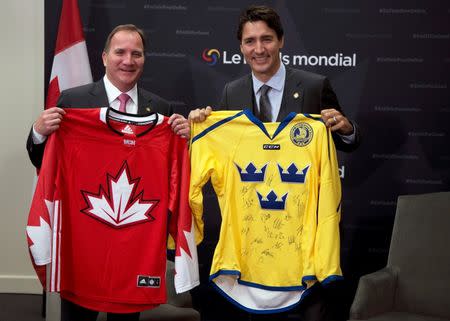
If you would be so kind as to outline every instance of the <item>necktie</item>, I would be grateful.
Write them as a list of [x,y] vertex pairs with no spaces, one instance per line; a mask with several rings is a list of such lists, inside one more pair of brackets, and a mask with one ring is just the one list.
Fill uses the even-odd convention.
[[129,95],[125,93],[121,93],[118,97],[118,99],[120,102],[119,111],[122,112],[126,112],[126,105],[130,97]]
[[259,110],[259,119],[263,122],[271,122],[271,106],[270,101],[268,97],[268,92],[271,88],[271,87],[267,85],[263,85],[260,89]]

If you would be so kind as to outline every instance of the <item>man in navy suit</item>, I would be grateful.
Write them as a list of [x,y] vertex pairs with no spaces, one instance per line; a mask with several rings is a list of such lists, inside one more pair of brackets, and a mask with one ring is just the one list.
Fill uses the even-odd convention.
[[155,94],[138,87],[137,83],[144,69],[145,55],[145,36],[142,30],[133,25],[118,25],[108,36],[102,56],[103,63],[105,67],[105,76],[100,80],[94,83],[69,89],[62,91],[55,107],[44,110],[33,125],[27,140],[27,148],[30,159],[36,168],[40,168],[45,147],[46,137],[58,129],[65,113],[63,108],[78,107],[102,107],[109,106],[119,110],[119,101],[118,96],[122,93],[128,94],[130,98],[126,104],[126,112],[133,114],[143,114],[151,112],[157,112],[170,117],[169,122],[176,133],[188,139],[190,130],[188,121],[181,115],[175,114],[167,101]]
[[[142,30],[133,25],[118,25],[108,36],[102,56],[105,72],[105,76],[100,80],[94,83],[69,89],[62,92],[56,106],[43,111],[32,127],[27,142],[27,148],[31,161],[39,169],[41,165],[47,136],[57,130],[64,117],[65,112],[63,108],[78,107],[99,107],[110,106],[118,110],[120,106],[119,96],[124,93],[130,97],[125,104],[125,112],[132,114],[145,114],[151,112],[157,112],[168,116],[172,114],[169,121],[174,132],[185,138],[189,138],[190,128],[188,121],[181,115],[173,114],[170,104],[160,97],[137,86],[137,82],[143,71],[145,59],[145,38]],[[98,312],[80,306],[62,298],[61,303],[61,321],[93,321],[97,319]],[[108,321],[137,321],[140,313],[126,313],[122,314],[108,313]]]
[[[344,151],[353,151],[359,146],[360,136],[357,124],[346,117],[343,112],[328,79],[324,76],[317,74],[284,66],[280,60],[280,51],[284,44],[284,33],[280,18],[273,9],[265,6],[251,6],[243,11],[240,17],[237,34],[240,45],[240,50],[251,69],[251,73],[225,84],[219,109],[236,109],[251,108],[256,116],[261,118],[260,105],[261,89],[263,85],[269,86],[268,96],[271,107],[269,118],[262,121],[281,121],[291,112],[321,114],[324,123],[331,128],[337,149]],[[210,107],[191,111],[189,118],[195,121],[203,121],[211,111]]]
[[[237,37],[240,43],[240,49],[247,63],[251,69],[250,73],[225,85],[218,109],[237,109],[250,108],[256,116],[265,122],[282,121],[290,112],[314,114],[320,114],[324,123],[331,129],[337,149],[348,152],[355,150],[360,144],[360,134],[357,124],[347,118],[343,112],[327,77],[317,74],[284,66],[280,60],[280,51],[284,44],[284,32],[279,15],[272,8],[265,6],[250,6],[241,13],[237,33]],[[334,285],[327,289],[316,283],[309,293],[293,311],[272,315],[253,315],[249,316],[242,312],[232,318],[247,320],[285,320],[290,319],[289,313],[297,312],[301,317],[301,321],[335,321],[340,319],[341,307],[336,305],[336,297],[333,293],[340,285]],[[188,118],[195,122],[201,122],[210,114],[212,109],[208,107],[191,111]],[[261,107],[264,86],[269,87],[267,93],[269,109],[266,114]]]

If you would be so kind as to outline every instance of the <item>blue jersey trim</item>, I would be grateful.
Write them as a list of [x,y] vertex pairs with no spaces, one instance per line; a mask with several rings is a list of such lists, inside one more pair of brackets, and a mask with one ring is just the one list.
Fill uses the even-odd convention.
[[319,121],[323,123],[324,123],[322,118],[320,117],[322,116],[314,116],[310,114],[304,113],[306,114],[303,114],[305,117],[315,120]]
[[242,305],[233,299],[225,292],[213,282],[211,282],[212,285],[214,289],[218,291],[221,295],[231,303],[236,306],[240,309],[250,313],[257,314],[268,314],[279,313],[291,310],[292,309],[299,305],[303,299],[305,297],[309,295],[309,289],[306,289],[302,294],[297,302],[289,306],[282,308],[278,309],[264,310],[256,310],[248,308]]
[[280,124],[276,130],[272,138],[272,139],[276,137],[289,123],[292,119],[296,117],[297,114],[293,112],[290,112],[286,117]]
[[262,133],[263,132],[270,140],[271,138],[264,125],[263,122],[256,117],[249,109],[245,109],[244,111],[243,109],[244,114],[246,115],[248,119],[261,129]]
[[[250,313],[257,314],[268,314],[279,313],[291,310],[302,302],[302,300],[310,294],[312,288],[314,288],[314,284],[311,288],[306,288],[306,281],[315,281],[317,280],[316,276],[312,275],[304,276],[302,279],[302,286],[288,287],[277,287],[265,286],[258,284],[240,280],[240,279],[237,280],[239,284],[246,285],[252,287],[259,288],[267,290],[280,291],[293,291],[297,290],[299,291],[303,290],[302,294],[297,302],[289,306],[283,308],[266,310],[255,310],[244,306],[232,298],[215,283],[214,279],[220,275],[235,275],[240,277],[241,273],[236,270],[221,270],[211,275],[210,275],[209,279],[214,289],[219,293],[226,299],[231,303],[236,306],[240,309]],[[322,285],[326,285],[334,281],[343,280],[343,277],[338,275],[332,275],[324,279],[321,283]]]
[[256,117],[249,109],[247,109],[243,110],[244,113],[248,118],[251,121],[257,126],[261,129],[261,130],[269,139],[273,140],[289,123],[297,114],[293,112],[289,113],[281,123],[280,123],[273,136],[271,137],[267,131],[263,122]]
[[[219,270],[219,271],[209,276],[209,280],[212,281],[216,278],[221,275],[233,275],[238,276],[237,282],[240,284],[256,288],[273,291],[301,291],[306,289],[306,283],[302,282],[302,285],[294,286],[270,286],[264,285],[257,283],[246,281],[240,279],[241,275],[240,271],[236,270]],[[302,281],[311,279],[316,280],[316,278],[312,276],[305,276]]]
[[281,287],[261,285],[261,284],[245,281],[238,279],[238,283],[244,285],[251,287],[274,291],[287,291],[285,292],[292,291],[301,291],[306,289],[307,288],[303,285],[295,286],[285,286]]
[[[294,112],[290,112],[285,118],[279,125],[273,135],[274,136],[270,136],[263,122],[262,122],[254,115],[250,109],[244,109],[234,115],[221,120],[207,128],[193,138],[191,143],[193,144],[195,141],[201,138],[216,128],[244,114],[246,115],[248,119],[261,129],[262,132],[271,140],[273,140],[292,120],[297,114]],[[319,117],[315,117],[309,114],[302,114],[306,117],[315,120],[323,122],[323,120]]]
[[335,281],[339,281],[344,279],[343,276],[337,275],[332,275],[330,276],[329,276],[322,281],[321,284],[326,285],[331,283]]
[[192,144],[197,140],[201,138],[211,131],[220,126],[240,116],[245,112],[243,111],[241,111],[232,116],[229,117],[221,120],[207,128],[197,135],[192,139]]

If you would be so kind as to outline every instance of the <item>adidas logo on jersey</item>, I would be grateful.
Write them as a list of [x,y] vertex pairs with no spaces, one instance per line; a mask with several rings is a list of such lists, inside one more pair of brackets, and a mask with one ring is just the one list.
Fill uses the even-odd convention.
[[159,288],[160,286],[160,277],[138,275],[137,283],[137,287],[142,287]]
[[121,131],[122,131],[122,133],[133,135],[134,133],[131,127],[127,124]]

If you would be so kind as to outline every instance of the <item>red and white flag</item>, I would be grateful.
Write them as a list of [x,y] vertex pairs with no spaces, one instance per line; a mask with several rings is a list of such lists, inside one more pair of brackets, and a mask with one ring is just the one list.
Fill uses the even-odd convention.
[[[54,57],[50,79],[45,106],[45,108],[56,106],[61,91],[69,88],[87,84],[92,82],[92,76],[79,11],[77,0],[63,0],[63,3],[60,17]],[[31,254],[36,256],[35,249],[39,249],[40,253],[49,254],[51,247],[51,238],[47,237],[49,230],[49,221],[43,220],[27,226],[27,236]],[[45,287],[46,281],[46,264],[38,266],[33,261],[33,265],[43,286]],[[36,178],[32,188],[35,190],[36,182]]]
[[45,107],[46,108],[55,106],[61,91],[73,87],[87,84],[92,82],[92,76],[87,51],[86,43],[84,38],[77,0],[63,0],[55,49],[55,53],[52,68]]

